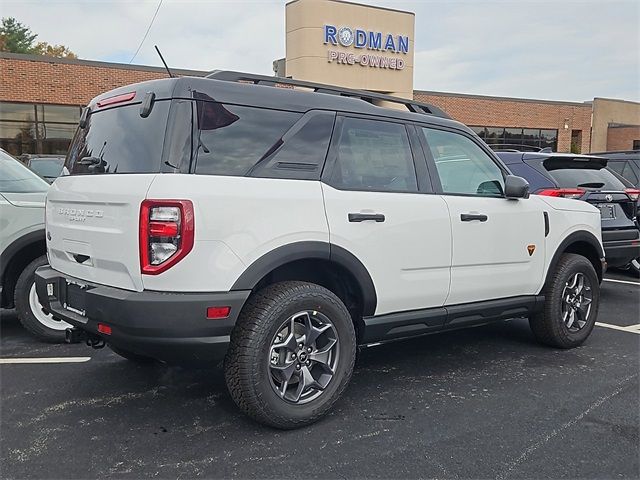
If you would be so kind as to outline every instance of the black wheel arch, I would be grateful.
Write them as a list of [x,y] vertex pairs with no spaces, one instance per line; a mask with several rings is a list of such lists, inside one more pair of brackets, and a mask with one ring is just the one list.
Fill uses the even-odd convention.
[[587,258],[593,265],[600,282],[602,281],[604,273],[604,263],[605,253],[601,244],[593,234],[587,231],[578,231],[570,234],[560,243],[553,256],[546,274],[545,281],[546,285],[553,274],[562,255],[566,253],[574,253],[579,254]]
[[362,302],[362,315],[369,316],[374,314],[377,304],[377,297],[375,287],[370,274],[361,261],[352,253],[342,247],[325,242],[317,241],[303,241],[284,245],[273,250],[254,261],[235,282],[231,290],[253,290],[266,276],[280,268],[296,262],[310,260],[321,260],[327,262],[347,271],[353,279],[358,287]]
[[36,258],[46,254],[45,230],[43,229],[28,233],[12,242],[0,255],[0,284],[3,288],[0,300],[0,305],[4,308],[9,308],[13,307],[13,301],[15,286],[18,278],[23,269]]

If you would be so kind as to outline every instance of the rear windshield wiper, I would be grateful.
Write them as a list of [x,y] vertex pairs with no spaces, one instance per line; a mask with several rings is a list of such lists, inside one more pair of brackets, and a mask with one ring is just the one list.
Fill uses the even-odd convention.
[[604,187],[605,184],[600,182],[592,182],[588,183],[584,183],[576,185],[579,187],[590,188],[600,188]]

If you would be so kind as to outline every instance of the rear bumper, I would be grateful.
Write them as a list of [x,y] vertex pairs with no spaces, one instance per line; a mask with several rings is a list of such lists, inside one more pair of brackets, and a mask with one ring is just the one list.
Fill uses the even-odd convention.
[[[62,319],[75,327],[103,338],[105,342],[121,349],[160,360],[168,363],[213,365],[224,357],[229,343],[231,333],[241,309],[251,291],[235,291],[220,293],[194,293],[143,291],[135,292],[95,284],[64,275],[48,266],[36,270],[36,289],[43,307],[56,317]],[[73,311],[65,308],[68,282],[83,286],[80,294],[84,315],[77,309]],[[206,313],[209,306],[231,306],[229,317],[222,319],[206,319]],[[98,323],[111,326],[111,335],[105,335],[98,331]],[[48,285],[52,285],[54,295],[48,295]],[[74,295],[78,302],[78,293]]]
[[608,267],[621,267],[627,265],[632,260],[640,257],[640,231],[636,229],[628,229],[626,230],[610,230],[612,231],[603,230],[602,235],[606,259]]

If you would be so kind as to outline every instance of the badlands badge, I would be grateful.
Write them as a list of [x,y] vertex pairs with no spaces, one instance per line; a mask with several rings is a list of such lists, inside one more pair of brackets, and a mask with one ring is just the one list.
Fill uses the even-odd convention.
[[529,254],[529,256],[532,256],[536,248],[537,247],[533,244],[531,244],[527,246],[527,250]]

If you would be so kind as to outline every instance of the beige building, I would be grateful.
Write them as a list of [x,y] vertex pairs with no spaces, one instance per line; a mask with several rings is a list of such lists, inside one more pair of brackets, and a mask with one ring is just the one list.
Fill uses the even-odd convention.
[[413,99],[414,38],[415,22],[415,13],[333,0],[294,0],[286,5],[286,48],[285,75],[297,79],[337,85],[350,88],[363,89]]
[[593,99],[592,118],[591,152],[597,152],[611,150],[621,150],[640,149],[640,103],[628,101],[602,98]]

